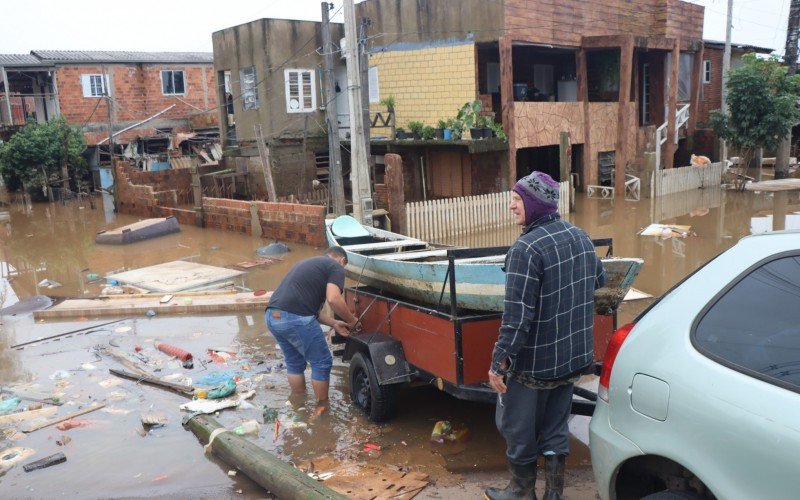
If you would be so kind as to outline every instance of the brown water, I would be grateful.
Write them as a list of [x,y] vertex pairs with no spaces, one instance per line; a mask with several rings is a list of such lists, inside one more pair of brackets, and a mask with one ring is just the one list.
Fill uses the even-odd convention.
[[[57,341],[44,342],[21,350],[10,350],[8,346],[100,323],[88,320],[34,323],[30,316],[4,317],[0,339],[0,384],[45,393],[58,392],[66,403],[59,413],[66,413],[94,401],[104,401],[109,407],[79,418],[90,425],[61,432],[54,426],[25,435],[7,433],[0,435],[0,450],[19,445],[37,450],[31,460],[62,451],[68,457],[67,463],[25,474],[19,465],[0,477],[3,497],[85,498],[158,496],[171,497],[264,497],[264,492],[241,474],[229,478],[227,465],[205,455],[195,436],[180,426],[182,396],[127,381],[105,388],[106,381],[120,382],[106,372],[117,363],[97,356],[93,346],[112,344],[131,354],[137,344],[161,376],[179,374],[195,380],[212,371],[236,369],[253,381],[256,394],[251,407],[223,411],[216,418],[229,428],[253,417],[261,422],[261,407],[277,408],[286,423],[296,420],[301,423],[284,425],[275,440],[272,424],[262,427],[256,441],[266,449],[295,462],[331,455],[340,460],[369,461],[404,466],[427,473],[441,486],[458,484],[465,473],[505,468],[504,445],[493,425],[493,407],[457,400],[427,386],[400,390],[398,417],[389,424],[373,426],[349,403],[346,365],[336,360],[332,376],[330,412],[312,419],[313,401],[290,399],[280,357],[258,311],[251,314],[137,317]],[[0,259],[14,266],[13,288],[21,298],[43,293],[56,298],[98,295],[101,284],[88,284],[88,273],[100,274],[181,259],[222,266],[255,259],[255,249],[269,242],[247,236],[185,226],[177,234],[125,246],[98,246],[93,243],[96,232],[137,221],[132,217],[74,203],[66,205],[11,206],[11,223],[0,223]],[[775,213],[775,226],[794,226],[793,210],[800,210],[796,195],[769,196],[707,189],[663,198],[658,203],[579,199],[576,213],[568,217],[593,237],[613,237],[615,255],[643,257],[646,262],[635,287],[657,295],[750,232],[751,217]],[[280,263],[252,269],[236,284],[251,289],[274,289],[290,266],[300,259],[320,253],[320,249],[291,245],[293,251]],[[440,445],[427,440],[436,421],[445,419],[471,430],[467,443]],[[635,233],[652,222],[691,225],[695,236],[675,240],[639,236]],[[189,370],[161,361],[166,358],[153,348],[155,338],[179,346],[195,354],[195,369]],[[518,234],[515,228],[452,239],[449,243],[477,246],[511,244]],[[571,466],[587,465],[586,418],[574,418]],[[206,349],[213,346],[233,346],[245,364],[215,365],[207,362]],[[145,433],[138,418],[142,411],[159,411],[168,417],[167,426]],[[650,302],[646,300],[623,304],[619,320],[627,321]],[[44,278],[64,285],[53,290],[36,286]],[[381,445],[381,453],[361,451],[366,441]],[[58,370],[67,370],[70,378],[50,380]],[[72,439],[63,447],[56,443],[65,435]]]

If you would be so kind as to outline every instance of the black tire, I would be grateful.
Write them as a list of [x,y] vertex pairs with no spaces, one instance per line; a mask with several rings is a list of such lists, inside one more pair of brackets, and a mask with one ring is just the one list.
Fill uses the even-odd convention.
[[642,498],[641,500],[701,500],[706,498],[696,493],[687,491],[677,490],[665,490],[657,493],[650,494]]
[[378,382],[376,374],[372,363],[368,356],[362,353],[356,353],[350,361],[349,373],[350,391],[351,401],[367,415],[370,421],[377,422],[383,422],[391,419],[394,414],[395,404],[394,386],[390,385],[381,386]]

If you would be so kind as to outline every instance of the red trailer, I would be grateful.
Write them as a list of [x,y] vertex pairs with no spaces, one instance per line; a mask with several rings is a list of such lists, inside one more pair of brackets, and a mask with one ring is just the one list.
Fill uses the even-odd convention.
[[[336,352],[350,362],[349,375],[351,399],[374,421],[385,421],[392,417],[394,410],[394,392],[398,384],[420,381],[431,383],[441,390],[461,399],[495,403],[497,394],[488,386],[488,373],[493,347],[497,339],[502,313],[464,311],[415,303],[403,298],[390,296],[369,287],[347,287],[345,300],[362,323],[362,333],[344,337],[334,336],[334,343],[345,343],[344,349]],[[618,302],[596,313],[594,321],[595,364],[591,372],[599,373],[608,340],[616,327],[616,309]],[[449,287],[450,303],[456,305],[457,279],[453,272],[455,259],[497,255],[498,248],[448,250],[449,265],[448,282],[443,284],[442,293]],[[596,394],[576,386],[575,391],[578,398],[573,400],[573,414],[592,415]],[[595,240],[595,245],[608,247],[608,255],[613,251],[611,239]]]

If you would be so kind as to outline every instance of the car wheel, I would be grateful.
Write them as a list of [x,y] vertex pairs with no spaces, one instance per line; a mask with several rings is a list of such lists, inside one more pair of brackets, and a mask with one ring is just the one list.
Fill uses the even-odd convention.
[[682,490],[665,490],[660,492],[654,493],[641,498],[641,500],[701,500],[706,498],[696,493]]
[[390,419],[394,412],[394,386],[390,385],[381,386],[378,382],[374,367],[369,357],[361,353],[356,353],[351,360],[349,371],[350,393],[352,402],[368,415],[369,419],[374,422],[382,422]]

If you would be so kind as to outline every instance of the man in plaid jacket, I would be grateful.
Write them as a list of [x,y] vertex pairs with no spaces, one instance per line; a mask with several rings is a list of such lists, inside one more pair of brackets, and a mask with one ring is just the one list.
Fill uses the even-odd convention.
[[563,499],[564,471],[568,447],[568,426],[574,382],[592,365],[594,354],[593,343],[594,291],[605,283],[605,271],[590,239],[582,230],[560,219],[558,212],[559,185],[547,174],[534,172],[517,182],[513,189],[510,209],[514,214],[516,223],[524,227],[523,233],[510,249],[506,258],[506,288],[502,321],[498,340],[494,348],[489,376],[491,386],[498,394],[496,425],[506,441],[511,480],[505,489],[489,488],[484,492],[489,499],[535,498],[536,462],[539,455],[545,456],[546,500]]

